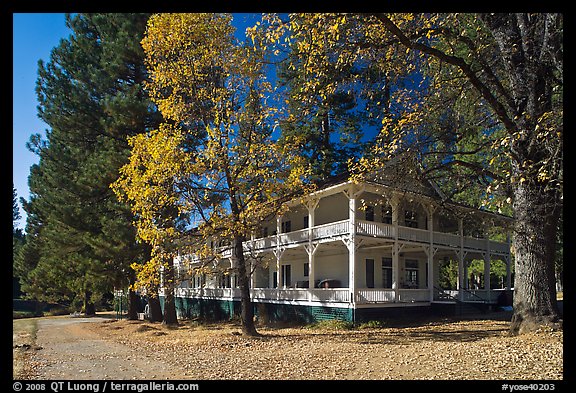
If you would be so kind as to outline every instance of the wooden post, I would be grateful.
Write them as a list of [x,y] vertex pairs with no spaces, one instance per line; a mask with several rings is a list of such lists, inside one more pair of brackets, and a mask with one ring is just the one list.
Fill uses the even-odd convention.
[[308,287],[312,290],[315,286],[315,268],[314,264],[315,260],[314,255],[318,246],[319,245],[314,246],[312,237],[313,233],[313,228],[315,225],[315,210],[319,202],[319,199],[312,199],[307,202],[306,206],[308,210],[308,247],[307,251],[308,255],[309,271],[309,278],[308,276],[309,283]]
[[427,283],[429,291],[429,299],[431,303],[434,299],[434,295],[433,264],[435,251],[434,248],[434,243],[433,218],[434,206],[429,204],[427,211],[428,215],[427,221],[428,219],[429,241],[429,246],[427,254],[428,260],[428,281]]
[[354,303],[354,296],[356,288],[355,281],[356,253],[356,238],[355,234],[356,230],[356,196],[351,188],[349,196],[349,242],[348,246],[349,254],[349,290],[351,294],[351,302]]
[[392,222],[394,234],[394,241],[392,249],[392,287],[394,290],[394,302],[398,302],[399,300],[400,270],[399,269],[399,251],[398,235],[399,217],[399,209],[400,205],[398,196],[395,193],[390,200],[392,211]]
[[282,275],[280,263],[281,259],[281,253],[282,255],[280,242],[281,228],[281,224],[282,216],[278,215],[276,218],[276,236],[277,238],[275,255],[276,257],[276,279],[277,289],[280,289],[282,281]]
[[463,219],[459,217],[458,221],[460,242],[460,251],[458,254],[459,261],[458,262],[458,285],[459,297],[462,302],[464,300],[465,276],[464,277],[465,270],[465,266],[464,268],[465,263],[464,258],[465,257],[464,250],[464,244],[463,223]]

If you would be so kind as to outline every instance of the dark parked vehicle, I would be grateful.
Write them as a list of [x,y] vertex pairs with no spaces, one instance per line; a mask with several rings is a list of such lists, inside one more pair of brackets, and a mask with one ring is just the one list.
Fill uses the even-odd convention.
[[[309,282],[308,280],[305,280],[301,281],[296,281],[294,288],[309,288]],[[315,280],[315,288],[319,288],[319,286],[320,280]]]
[[318,285],[318,288],[339,288],[341,287],[341,283],[340,280],[334,279],[323,279],[325,280],[321,280]]

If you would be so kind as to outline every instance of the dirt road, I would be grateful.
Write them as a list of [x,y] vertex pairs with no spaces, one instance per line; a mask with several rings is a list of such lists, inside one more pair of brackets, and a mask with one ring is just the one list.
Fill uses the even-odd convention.
[[83,318],[72,318],[68,316],[61,317],[37,318],[36,346],[29,349],[33,352],[29,360],[32,364],[30,377],[34,379],[63,380],[74,379],[96,380],[101,379],[171,379],[174,374],[174,366],[165,363],[146,353],[114,341],[108,341],[86,328],[86,324],[101,323],[106,319],[101,317]]

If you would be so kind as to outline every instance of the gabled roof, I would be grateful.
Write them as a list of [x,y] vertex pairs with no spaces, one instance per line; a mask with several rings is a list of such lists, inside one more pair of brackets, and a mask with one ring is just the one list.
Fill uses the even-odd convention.
[[446,196],[442,192],[435,182],[423,176],[423,171],[421,166],[412,155],[406,154],[393,157],[382,168],[367,175],[364,180],[397,189],[431,197],[435,199],[446,200]]
[[[443,193],[438,185],[432,180],[428,178],[423,174],[424,170],[414,155],[405,153],[392,158],[381,168],[365,175],[362,182],[379,186],[383,186],[393,190],[421,195],[435,200],[445,206],[452,206],[462,208],[470,212],[474,212],[488,215],[492,217],[496,217],[508,221],[513,219],[509,216],[481,209],[451,200]],[[349,174],[341,174],[330,178],[318,185],[318,189],[312,194],[323,193],[331,189],[337,189],[351,183]]]

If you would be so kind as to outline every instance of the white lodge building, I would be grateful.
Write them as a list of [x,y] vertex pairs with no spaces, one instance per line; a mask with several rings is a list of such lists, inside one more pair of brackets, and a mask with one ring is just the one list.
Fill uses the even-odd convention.
[[[330,185],[289,203],[287,213],[262,223],[261,232],[245,243],[247,259],[252,262],[251,295],[257,317],[273,320],[299,320],[309,322],[320,319],[338,318],[356,322],[375,319],[398,312],[416,312],[429,311],[437,304],[461,305],[467,302],[479,304],[496,304],[504,292],[511,289],[510,251],[509,237],[503,242],[487,238],[488,231],[495,226],[502,226],[504,234],[512,222],[511,218],[444,201],[444,197],[432,183],[424,183],[404,177],[402,181],[369,181],[358,183],[346,181]],[[181,274],[181,283],[176,290],[176,305],[180,318],[200,315],[222,319],[239,313],[240,293],[233,274],[224,274],[220,273],[188,276]],[[467,269],[472,260],[484,261],[483,277],[490,277],[491,265],[497,261],[506,266],[506,279],[499,283],[499,288],[490,288],[490,279],[470,280]],[[453,288],[440,288],[440,265],[451,262],[458,267],[458,278]],[[175,262],[181,273],[195,261],[189,256],[178,256]],[[226,249],[217,264],[222,268],[231,268]]]

